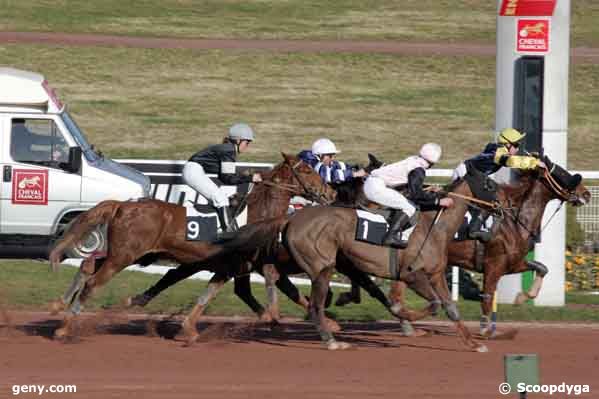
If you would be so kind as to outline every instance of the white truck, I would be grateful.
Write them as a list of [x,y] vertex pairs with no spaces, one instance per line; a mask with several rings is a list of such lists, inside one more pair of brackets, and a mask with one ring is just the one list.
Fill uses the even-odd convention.
[[[0,161],[2,172],[2,183],[0,187],[0,257],[27,258],[47,257],[49,249],[68,224],[80,213],[107,199],[125,200],[148,197],[150,189],[150,179],[134,169],[104,157],[95,151],[42,75],[10,68],[0,68]],[[69,253],[70,257],[83,257],[92,252],[103,248],[105,244],[105,229],[99,228]]]

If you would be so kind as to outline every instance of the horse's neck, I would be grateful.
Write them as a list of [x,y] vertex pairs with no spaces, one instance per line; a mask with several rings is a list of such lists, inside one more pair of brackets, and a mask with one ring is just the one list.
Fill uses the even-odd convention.
[[548,202],[553,199],[551,194],[539,180],[534,180],[531,187],[521,203],[519,211],[517,215],[518,221],[518,225],[517,227],[521,235],[527,237],[531,234],[529,233],[537,231],[541,224],[543,214]]
[[256,186],[248,196],[248,211],[247,220],[249,224],[263,219],[285,215],[288,210],[290,200],[294,194],[287,190],[274,186],[259,185],[261,186]]

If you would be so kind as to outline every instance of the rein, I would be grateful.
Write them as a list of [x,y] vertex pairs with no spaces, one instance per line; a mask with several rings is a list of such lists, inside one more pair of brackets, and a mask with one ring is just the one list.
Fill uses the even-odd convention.
[[474,197],[460,194],[452,192],[448,192],[447,195],[451,197],[458,198],[477,204],[481,205],[486,206],[492,209],[496,209],[500,208],[500,207],[499,203],[486,201],[478,199]]
[[548,183],[550,188],[558,197],[560,201],[559,205],[550,217],[546,224],[542,226],[538,234],[530,230],[519,218],[521,207],[518,210],[516,215],[512,208],[508,208],[508,215],[519,225],[525,229],[529,236],[535,239],[547,228],[555,216],[561,209],[565,202],[569,201],[572,197],[572,193],[563,188],[555,179],[551,174],[548,169],[544,169],[543,176]]
[[301,160],[294,165],[289,167],[293,176],[299,184],[285,183],[278,183],[271,181],[262,181],[261,183],[267,186],[278,188],[296,195],[300,195],[305,194],[308,199],[312,199],[319,203],[323,205],[329,205],[325,198],[324,200],[324,195],[315,192],[306,186],[306,185],[297,172],[296,169],[303,161]]
[[560,198],[563,201],[569,201],[572,199],[573,195],[571,192],[561,186],[555,179],[551,174],[551,173],[546,167],[544,170],[544,176],[550,187]]

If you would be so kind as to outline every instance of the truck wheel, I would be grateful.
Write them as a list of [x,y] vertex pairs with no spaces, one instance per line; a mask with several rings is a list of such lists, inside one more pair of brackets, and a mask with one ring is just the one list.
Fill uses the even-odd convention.
[[102,225],[96,227],[92,231],[73,247],[72,247],[65,251],[65,255],[69,258],[85,258],[97,251],[104,251],[106,248],[107,238],[106,227]]

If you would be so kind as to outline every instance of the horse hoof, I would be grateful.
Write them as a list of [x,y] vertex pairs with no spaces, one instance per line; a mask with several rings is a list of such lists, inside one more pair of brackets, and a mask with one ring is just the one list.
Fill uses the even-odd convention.
[[196,333],[190,336],[187,336],[185,342],[184,347],[190,347],[194,345],[198,340],[199,338],[199,334]]
[[410,335],[404,334],[404,336],[411,337],[416,337],[414,338],[428,336],[429,334],[430,333],[425,330],[419,329],[414,329],[412,333]]
[[273,318],[270,312],[266,311],[260,315],[259,319],[261,322],[270,323],[273,321]]
[[56,300],[49,303],[49,310],[51,315],[55,315],[65,309],[65,305],[63,301],[61,300]]
[[339,332],[342,330],[339,324],[335,321],[331,319],[327,319],[326,322],[327,327],[329,331],[334,332]]
[[54,336],[57,339],[62,339],[68,336],[68,329],[66,328],[60,328],[55,331]]
[[521,305],[525,303],[529,298],[525,293],[520,292],[517,296],[514,302],[514,305]]
[[478,345],[475,350],[480,353],[485,353],[489,352],[489,351],[486,345]]
[[339,350],[345,350],[350,348],[352,346],[348,343],[344,342],[333,341],[329,341],[327,344],[327,349],[332,351]]

